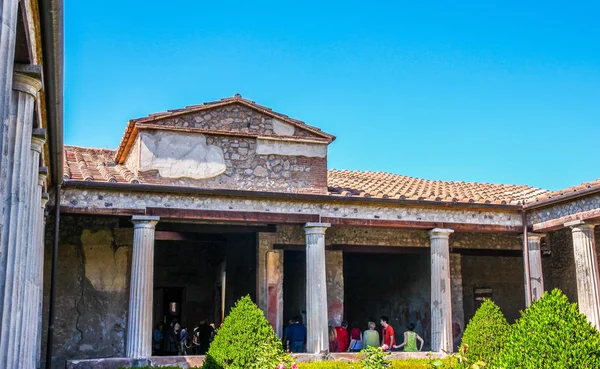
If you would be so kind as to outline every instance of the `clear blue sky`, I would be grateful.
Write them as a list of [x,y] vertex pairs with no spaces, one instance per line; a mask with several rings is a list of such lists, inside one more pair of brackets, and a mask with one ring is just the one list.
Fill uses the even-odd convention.
[[163,1],[65,0],[66,65],[65,70],[65,143],[83,146],[116,148],[129,119],[239,94],[339,137],[330,147],[329,168],[384,171],[432,179],[528,184],[553,190],[600,178],[600,1],[563,2],[485,1],[438,2],[418,1],[296,1],[255,2],[251,1]]

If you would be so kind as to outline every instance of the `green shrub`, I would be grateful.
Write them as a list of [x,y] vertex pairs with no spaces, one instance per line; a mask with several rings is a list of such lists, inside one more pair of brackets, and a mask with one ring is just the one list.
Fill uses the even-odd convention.
[[468,345],[468,350],[466,354],[469,362],[473,362],[482,361],[486,363],[490,363],[498,356],[509,337],[511,332],[511,328],[500,309],[494,302],[486,299],[469,322],[464,332],[462,339],[461,346]]
[[367,347],[360,352],[363,356],[360,360],[360,364],[363,369],[386,369],[391,365],[390,361],[385,358],[388,354],[378,347]]
[[556,289],[549,293],[545,293],[541,299],[535,302],[526,310],[515,324],[512,334],[497,359],[493,364],[493,368],[512,369],[557,369],[572,368],[583,369],[600,368],[600,333],[589,324],[585,316],[579,313],[576,304],[570,303],[565,295],[560,290]]
[[239,369],[246,368],[253,369],[275,368],[280,362],[289,362],[289,356],[284,352],[282,344],[261,310],[252,302],[247,295],[239,300],[226,318],[210,346],[203,369]]

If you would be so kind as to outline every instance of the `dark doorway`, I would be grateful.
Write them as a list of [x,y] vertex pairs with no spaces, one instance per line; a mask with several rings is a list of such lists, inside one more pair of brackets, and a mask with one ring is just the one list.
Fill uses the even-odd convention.
[[400,340],[409,322],[416,325],[415,331],[425,339],[424,349],[428,349],[430,342],[430,260],[429,254],[406,254],[402,253],[386,254],[352,253],[344,252],[344,303],[346,319],[350,322],[357,322],[362,329],[366,329],[369,321],[374,321],[379,326],[380,316],[388,316],[396,334],[396,339]]
[[177,318],[180,323],[190,328],[204,320],[218,327],[223,318],[239,298],[249,294],[254,301],[256,297],[256,233],[195,233],[187,232],[158,231],[155,246],[154,283],[155,289],[153,319],[155,324],[161,321],[169,324],[172,318]]
[[284,310],[284,324],[288,324],[289,320],[296,316],[300,316],[305,323],[306,307],[306,251],[285,250],[284,255],[284,271],[283,288]]

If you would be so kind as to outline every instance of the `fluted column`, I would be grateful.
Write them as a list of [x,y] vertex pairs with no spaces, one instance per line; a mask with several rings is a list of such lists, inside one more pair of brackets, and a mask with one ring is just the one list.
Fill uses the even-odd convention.
[[41,81],[26,74],[14,73],[7,146],[7,154],[10,159],[7,163],[6,184],[4,227],[0,247],[0,288],[2,307],[2,315],[0,335],[0,368],[10,369],[21,367],[20,349],[22,336],[20,326],[23,316],[24,271],[28,266],[26,258],[27,238],[30,231],[28,227],[29,214],[32,209],[30,201],[31,187],[34,182],[34,177],[31,168],[31,148],[32,126],[34,114],[34,102],[38,92],[41,88]]
[[527,237],[528,237],[529,262],[530,268],[530,283],[532,300],[535,301],[541,298],[544,292],[544,286],[542,264],[541,243],[541,239],[546,236],[544,234],[528,233]]
[[[17,22],[18,6],[19,0],[0,0],[0,242],[1,242],[4,226],[5,198],[7,195],[7,182],[8,164],[9,156],[7,155],[8,133],[8,126],[12,85]],[[0,279],[4,278],[0,274]]]
[[574,256],[576,271],[579,311],[587,316],[589,322],[597,328],[600,328],[600,308],[599,283],[598,264],[595,245],[594,228],[594,224],[587,224],[582,221],[575,221],[564,224],[571,227],[572,232]]
[[[39,287],[37,300],[38,304],[37,313],[37,323],[35,340],[36,344],[35,353],[36,368],[40,368],[41,363],[42,343],[43,309],[43,290],[44,286],[43,282],[44,272],[44,261],[45,239],[45,232],[46,224],[45,211],[46,205],[49,199],[49,195],[46,193],[42,193],[40,205],[40,211],[39,215],[40,219],[38,225],[39,229],[38,233],[39,251],[40,262],[38,266],[38,278],[37,282]],[[43,179],[40,180],[44,182],[47,174],[47,168],[45,168]],[[40,177],[42,177],[42,172],[40,172]]]
[[325,231],[331,225],[327,223],[307,223],[304,228],[306,235],[306,251],[307,279],[306,283],[307,319],[307,353],[318,354],[327,353],[329,349],[328,337],[327,306],[326,267],[325,254]]
[[431,245],[431,349],[435,352],[440,352],[444,351],[449,352],[453,352],[452,321],[452,306],[450,272],[449,247],[449,235],[455,231],[449,229],[435,228],[429,232]]
[[35,351],[36,345],[35,340],[35,331],[37,324],[37,302],[39,286],[37,283],[38,266],[41,261],[39,257],[38,227],[40,208],[42,189],[39,178],[39,160],[42,149],[45,142],[45,131],[43,130],[34,130],[31,140],[30,162],[28,170],[31,176],[32,180],[27,200],[30,205],[30,209],[27,220],[27,231],[25,235],[25,261],[22,276],[24,282],[23,301],[23,310],[20,333],[21,334],[20,359],[21,366],[25,368],[34,368],[36,360]]
[[155,227],[160,217],[148,216],[133,216],[132,221],[134,225],[134,235],[132,265],[131,270],[130,293],[128,320],[127,345],[126,355],[130,358],[146,358],[151,356],[152,350],[152,322],[153,288],[154,247]]

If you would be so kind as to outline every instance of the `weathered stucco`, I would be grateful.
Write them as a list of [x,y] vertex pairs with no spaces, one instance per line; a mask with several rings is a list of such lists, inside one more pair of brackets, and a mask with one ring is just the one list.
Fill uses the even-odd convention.
[[[133,236],[132,229],[122,229],[118,227],[118,219],[62,216],[61,220],[58,271],[56,289],[56,317],[53,349],[55,357],[52,367],[59,368],[64,367],[65,360],[82,358],[123,356],[124,352],[129,294],[129,274]],[[50,273],[50,260],[52,253],[52,237],[46,237],[44,291],[45,307],[48,299]],[[47,322],[45,310],[43,342],[42,346],[45,350]]]
[[227,197],[198,195],[185,195],[161,193],[123,192],[100,189],[88,189],[66,188],[61,199],[61,205],[86,209],[143,209],[150,207],[215,210],[283,213],[292,214],[313,214],[329,217],[356,219],[371,219],[417,221],[474,224],[508,226],[521,226],[521,214],[516,212],[488,211],[465,209],[449,209],[416,207],[392,204],[385,206],[379,204],[328,202],[302,202],[290,200]]
[[533,209],[528,212],[528,221],[530,225],[538,223],[546,222],[565,217],[591,211],[598,210],[600,209],[600,194],[594,194],[584,197],[578,198],[565,202],[538,209]]
[[326,251],[325,255],[326,267],[327,298],[328,318],[328,322],[334,326],[340,326],[345,317],[344,314],[344,274],[343,253],[340,251]]

